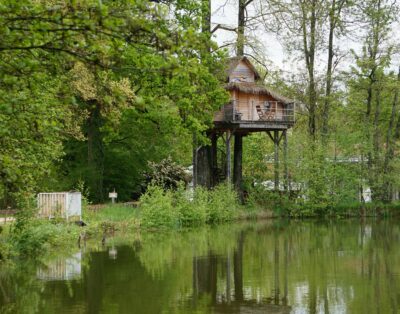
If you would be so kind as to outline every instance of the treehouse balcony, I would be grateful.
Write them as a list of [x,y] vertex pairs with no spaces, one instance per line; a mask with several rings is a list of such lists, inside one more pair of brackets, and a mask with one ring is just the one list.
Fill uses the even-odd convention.
[[223,129],[228,127],[232,127],[236,129],[242,129],[246,131],[283,130],[290,128],[295,123],[295,116],[294,105],[285,103],[278,101],[264,101],[251,100],[247,101],[233,100],[227,104],[218,112],[214,116],[214,123],[217,128]]

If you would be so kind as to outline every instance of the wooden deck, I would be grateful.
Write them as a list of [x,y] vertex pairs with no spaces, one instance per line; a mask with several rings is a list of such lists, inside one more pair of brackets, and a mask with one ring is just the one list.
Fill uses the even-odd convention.
[[267,131],[271,131],[275,130],[280,131],[287,130],[293,126],[294,122],[284,121],[263,121],[259,120],[255,121],[242,121],[239,120],[235,121],[231,121],[227,122],[227,121],[214,122],[214,130],[219,132],[223,132],[227,130],[230,130],[236,133],[246,133]]
[[269,131],[277,130],[278,131],[286,130],[293,126],[295,121],[295,114],[293,104],[287,105],[277,101],[254,101],[248,102],[232,101],[223,107],[214,117],[214,129],[218,132],[230,130],[235,133],[243,133]]

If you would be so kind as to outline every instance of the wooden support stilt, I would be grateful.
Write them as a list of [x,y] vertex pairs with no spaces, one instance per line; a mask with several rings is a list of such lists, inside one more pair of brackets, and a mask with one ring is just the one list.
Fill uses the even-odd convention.
[[195,188],[197,185],[197,137],[195,133],[193,133],[193,138],[192,143],[193,141],[192,159],[192,163],[193,171],[192,169],[193,179],[193,187]]
[[231,132],[232,131],[228,130],[226,132],[226,168],[227,166],[226,176],[227,182],[231,183],[231,150],[230,146]]
[[271,140],[275,143],[274,137],[272,135],[270,131],[266,131],[267,134]]
[[274,189],[275,191],[279,191],[279,132],[278,130],[274,130]]
[[211,186],[216,186],[218,182],[218,162],[217,147],[218,135],[215,133],[214,132],[211,136]]
[[287,132],[285,129],[283,132],[283,138],[284,140],[283,145],[283,149],[284,167],[284,188],[287,193],[290,189],[289,177],[288,172],[288,163],[287,159],[288,151]]
[[243,204],[243,193],[241,185],[242,185],[242,161],[243,139],[243,135],[239,134],[235,134],[234,149],[234,163],[233,178],[234,186],[238,194],[240,200]]

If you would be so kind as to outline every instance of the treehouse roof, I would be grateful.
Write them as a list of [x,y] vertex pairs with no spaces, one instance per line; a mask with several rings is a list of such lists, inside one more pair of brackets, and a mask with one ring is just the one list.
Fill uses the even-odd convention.
[[227,83],[224,88],[229,91],[233,91],[234,90],[249,94],[258,95],[267,95],[285,104],[293,103],[293,100],[290,99],[281,95],[267,87],[261,82],[259,74],[254,66],[247,57],[243,56],[239,57],[234,57],[229,59],[229,61],[226,72],[227,78]]
[[227,84],[226,83],[225,88],[226,90],[231,91],[236,90],[244,93],[260,95],[267,95],[285,104],[289,104],[294,102],[294,101],[286,97],[281,95],[267,87],[263,85],[251,82],[231,82]]
[[258,72],[254,66],[247,57],[243,56],[239,57],[235,57],[229,58],[229,61],[228,66],[226,72],[227,81],[229,81],[229,77],[239,64],[240,62],[244,62],[250,69],[253,73],[254,71],[255,78],[256,80],[260,79],[260,76]]

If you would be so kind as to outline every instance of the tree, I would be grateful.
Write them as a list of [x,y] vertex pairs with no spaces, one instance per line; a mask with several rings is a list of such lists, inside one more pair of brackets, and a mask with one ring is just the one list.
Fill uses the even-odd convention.
[[[382,172],[385,172],[383,150],[391,150],[391,147],[382,147],[385,142],[382,136],[383,132],[387,127],[385,122],[389,112],[388,85],[392,79],[385,74],[385,70],[390,66],[393,52],[393,45],[389,39],[389,32],[395,16],[397,8],[393,2],[378,0],[371,0],[365,2],[359,6],[360,13],[363,18],[363,22],[367,31],[365,35],[363,49],[361,55],[355,55],[357,67],[354,70],[357,80],[355,87],[361,90],[362,95],[360,96],[365,105],[363,123],[364,134],[363,135],[363,149],[362,153],[367,161],[367,166],[365,169],[364,175],[372,189],[373,198],[377,200],[382,200],[386,199],[385,195]],[[391,137],[393,132],[393,120],[389,125],[389,132]]]
[[321,130],[323,142],[327,143],[326,142],[329,132],[329,113],[331,105],[331,97],[333,81],[334,59],[335,52],[334,49],[334,40],[338,26],[340,26],[341,20],[342,11],[348,0],[330,0],[329,17],[329,25],[328,48],[328,53],[326,75],[325,96],[322,113],[322,130]]
[[[91,186],[93,200],[101,201],[108,187],[103,185],[106,173],[113,173],[108,171],[106,163],[114,158],[107,154],[118,151],[120,158],[122,146],[115,150],[115,142],[137,143],[138,134],[126,134],[120,122],[131,123],[134,116],[138,125],[144,125],[150,120],[153,128],[151,138],[157,137],[164,126],[173,133],[168,138],[181,138],[187,136],[187,131],[201,135],[211,122],[212,113],[226,100],[226,93],[219,85],[218,76],[220,60],[225,56],[221,53],[208,53],[200,60],[199,55],[214,45],[200,32],[201,20],[201,6],[192,0],[172,2],[172,7],[147,1],[89,1],[76,3],[67,1],[31,1],[23,4],[8,0],[0,6],[2,42],[0,46],[0,69],[5,83],[0,91],[5,104],[0,113],[1,120],[7,121],[4,127],[4,142],[11,142],[18,139],[10,130],[16,125],[26,126],[26,134],[20,137],[19,145],[2,146],[0,153],[3,162],[1,168],[1,199],[8,204],[15,203],[15,196],[22,191],[35,192],[44,187],[72,188],[75,184],[69,177],[72,172],[78,173],[77,180],[85,178]],[[11,170],[11,162],[14,158],[28,161],[35,174],[22,169],[20,179],[16,178],[17,168]],[[21,115],[21,106],[32,112],[28,115]],[[42,110],[34,112],[33,106],[34,102]],[[15,85],[22,82],[22,89],[17,90]],[[45,139],[41,143],[35,138],[39,136]],[[86,158],[82,154],[82,147],[87,151]],[[156,114],[159,109],[164,115]]]

